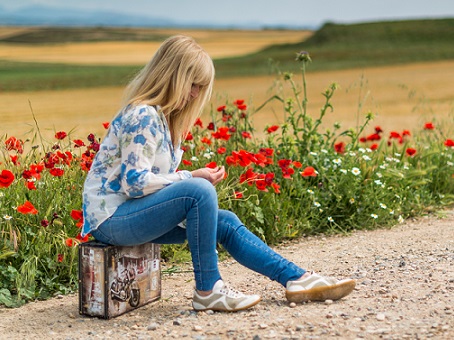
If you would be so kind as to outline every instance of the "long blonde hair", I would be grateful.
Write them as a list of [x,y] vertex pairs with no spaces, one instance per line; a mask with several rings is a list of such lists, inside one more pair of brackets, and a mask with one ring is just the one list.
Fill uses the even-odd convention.
[[[202,108],[211,96],[215,72],[212,60],[205,50],[197,44],[193,38],[181,35],[176,35],[165,40],[152,58],[130,83],[126,88],[123,102],[124,106],[131,104],[135,105],[143,103],[144,104],[160,106],[167,120],[172,138],[172,143],[176,146],[184,139],[196,120],[200,116]],[[200,85],[199,95],[195,99],[188,101],[192,85]]]

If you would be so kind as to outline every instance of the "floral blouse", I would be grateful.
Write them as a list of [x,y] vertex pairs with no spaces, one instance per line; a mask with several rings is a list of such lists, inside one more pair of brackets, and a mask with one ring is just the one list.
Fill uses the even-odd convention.
[[115,117],[111,124],[106,137],[101,144],[85,181],[83,195],[83,205],[84,221],[82,236],[86,235],[97,228],[100,224],[113,215],[117,208],[128,199],[139,198],[153,193],[175,182],[192,177],[189,171],[176,171],[183,153],[180,148],[174,149],[169,129],[163,113],[158,111],[156,107],[144,105],[128,106]]

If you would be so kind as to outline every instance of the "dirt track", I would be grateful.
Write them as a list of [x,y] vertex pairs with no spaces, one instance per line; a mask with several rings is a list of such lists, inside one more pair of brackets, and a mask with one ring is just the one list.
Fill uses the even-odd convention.
[[261,294],[264,300],[251,310],[235,313],[193,312],[190,306],[193,283],[189,265],[182,268],[190,271],[163,277],[162,299],[122,316],[107,321],[78,315],[78,296],[61,296],[48,301],[32,303],[17,309],[0,308],[0,339],[158,339],[162,338],[225,339],[299,339],[307,338],[326,339],[332,338],[339,339],[454,339],[454,210],[450,210],[440,219],[433,217],[408,221],[392,229],[356,232],[348,236],[323,237],[311,238],[285,244],[277,248],[279,252],[297,263],[326,275],[341,277],[352,277],[357,279],[357,289],[345,299],[332,303],[310,303],[292,307],[286,302],[283,289],[277,284],[246,269],[232,260],[223,261],[220,266],[225,281],[242,290]]

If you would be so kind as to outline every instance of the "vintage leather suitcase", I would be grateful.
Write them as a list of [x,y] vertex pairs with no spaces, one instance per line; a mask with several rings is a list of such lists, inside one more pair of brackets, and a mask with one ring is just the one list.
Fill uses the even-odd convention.
[[161,291],[160,248],[159,244],[149,243],[137,246],[114,246],[94,241],[79,244],[79,314],[109,319],[130,311],[160,298]]

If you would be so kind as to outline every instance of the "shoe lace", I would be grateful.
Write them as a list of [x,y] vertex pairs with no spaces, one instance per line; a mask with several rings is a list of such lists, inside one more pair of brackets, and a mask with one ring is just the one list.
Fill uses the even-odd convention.
[[233,298],[237,298],[242,296],[244,295],[240,292],[227,286],[225,286],[218,291],[223,294],[224,294],[229,297]]

